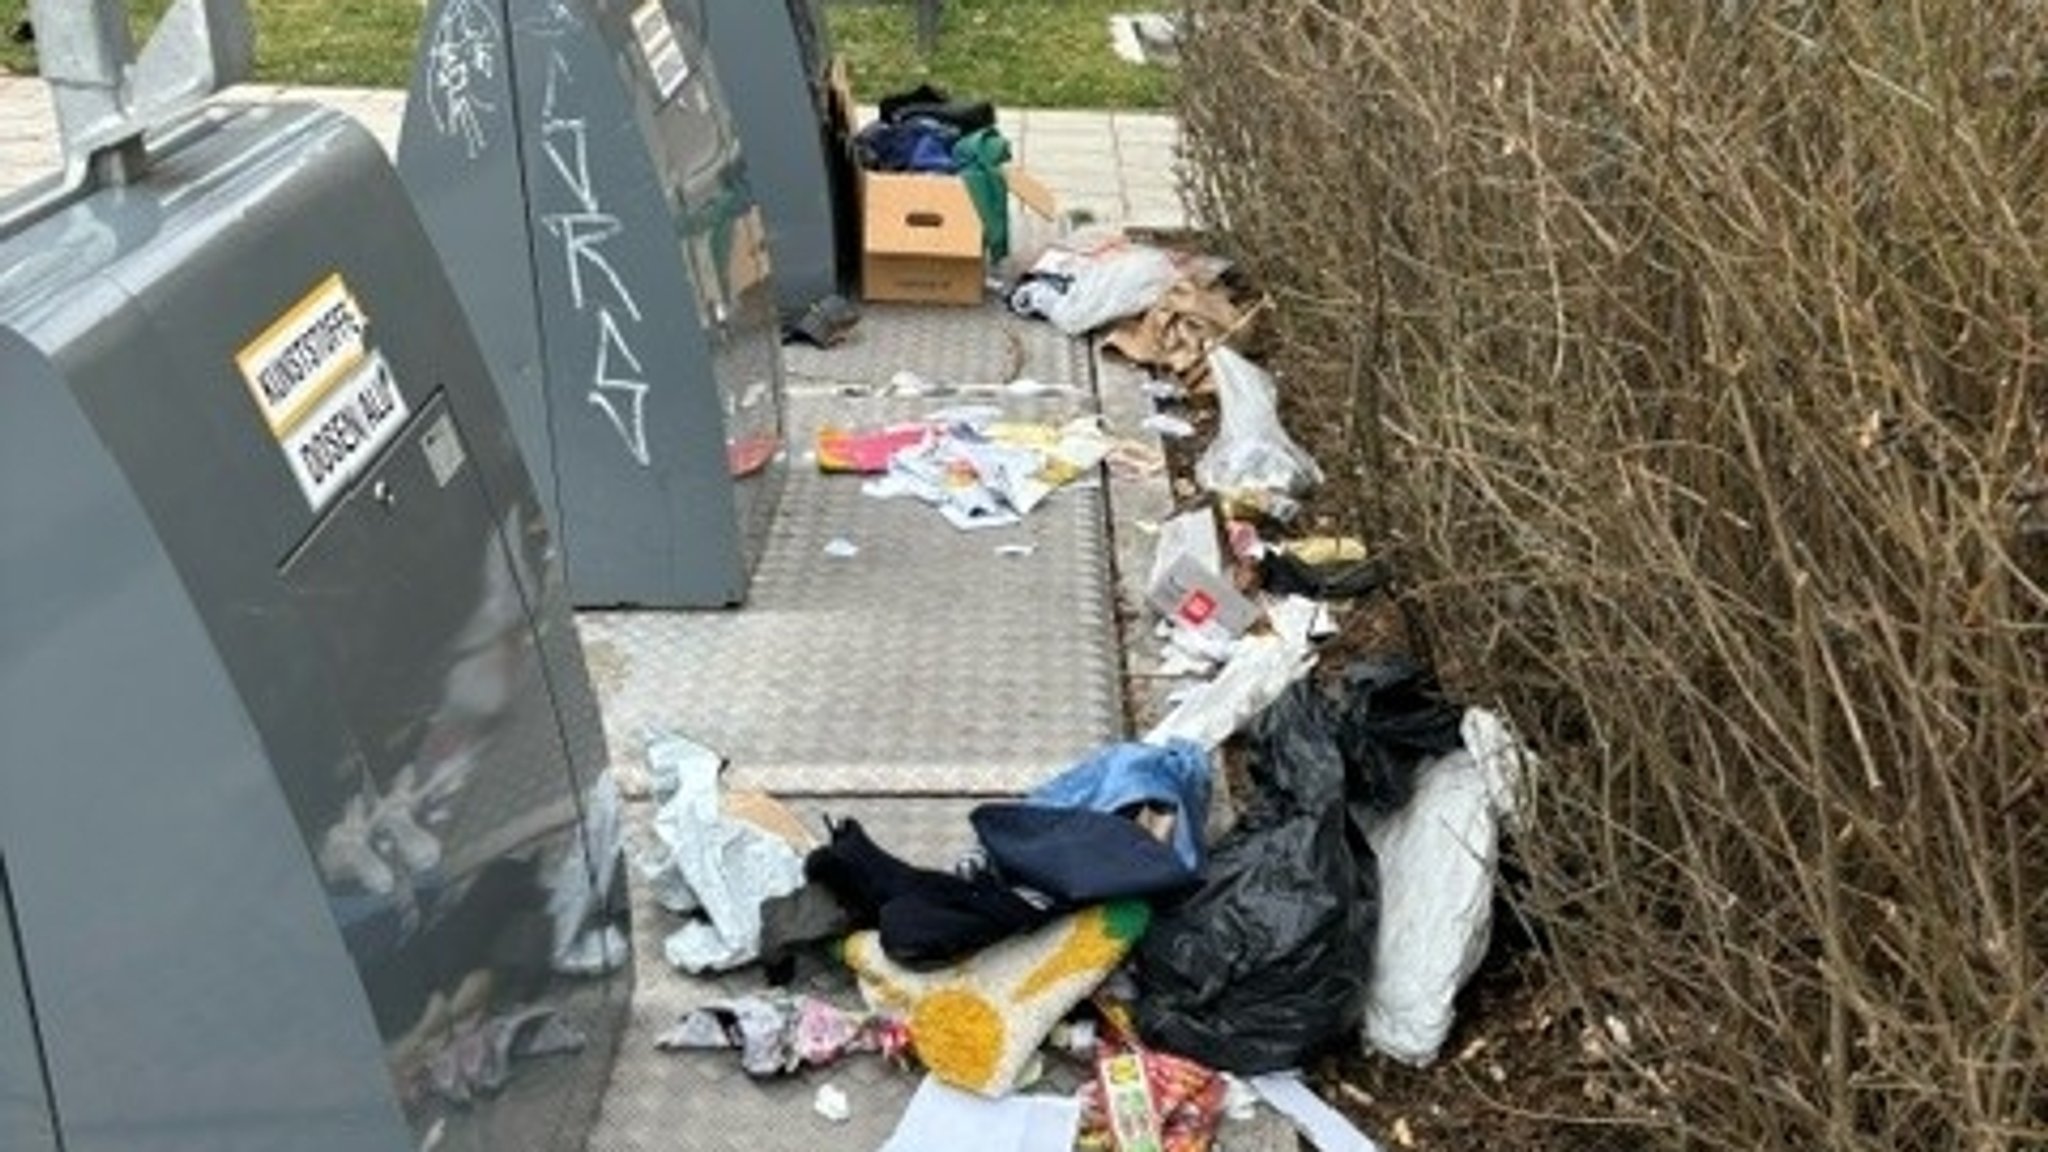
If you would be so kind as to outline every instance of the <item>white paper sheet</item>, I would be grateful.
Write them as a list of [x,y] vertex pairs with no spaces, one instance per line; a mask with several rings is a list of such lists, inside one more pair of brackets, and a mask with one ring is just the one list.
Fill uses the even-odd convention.
[[1038,1095],[1015,1095],[991,1099],[958,1089],[927,1076],[913,1097],[895,1131],[881,1152],[1071,1152],[1079,1130],[1080,1108],[1076,1098]]
[[1265,1101],[1290,1119],[1301,1133],[1321,1152],[1380,1152],[1379,1146],[1355,1127],[1351,1122],[1314,1095],[1301,1081],[1297,1072],[1263,1074],[1250,1079],[1249,1084]]

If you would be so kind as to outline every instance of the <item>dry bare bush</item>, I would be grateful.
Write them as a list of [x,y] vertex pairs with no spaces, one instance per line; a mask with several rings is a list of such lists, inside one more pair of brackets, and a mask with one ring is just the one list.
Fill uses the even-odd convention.
[[1560,971],[1585,998],[1634,1021],[1633,1070],[1672,1140],[1730,1148],[2011,1148],[2048,1146],[2048,265],[2048,6],[2034,1],[1216,0],[1196,3],[1182,95],[1191,202],[1272,293],[1289,417],[1330,469],[1343,513],[1397,556],[1440,661],[1470,693],[1501,703],[1549,757],[1524,851]]

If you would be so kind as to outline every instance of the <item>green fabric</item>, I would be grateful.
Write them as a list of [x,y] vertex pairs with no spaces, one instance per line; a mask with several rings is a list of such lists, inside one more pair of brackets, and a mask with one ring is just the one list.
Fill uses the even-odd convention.
[[1007,257],[1010,251],[1007,184],[1001,168],[1011,157],[1010,145],[994,128],[980,129],[961,138],[953,146],[952,157],[981,220],[984,254],[991,267]]

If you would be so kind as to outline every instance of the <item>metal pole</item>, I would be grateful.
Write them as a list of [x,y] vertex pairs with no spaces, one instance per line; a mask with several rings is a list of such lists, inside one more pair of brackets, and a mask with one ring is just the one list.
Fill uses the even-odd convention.
[[144,133],[246,75],[252,60],[252,32],[245,0],[174,0],[137,59],[125,0],[29,0],[41,76],[50,87],[64,154],[64,174],[56,188],[0,213],[0,233],[21,226],[90,187],[131,182],[145,167]]
[[68,168],[85,153],[124,146],[127,126],[126,71],[134,51],[124,0],[30,0],[39,71],[50,88]]

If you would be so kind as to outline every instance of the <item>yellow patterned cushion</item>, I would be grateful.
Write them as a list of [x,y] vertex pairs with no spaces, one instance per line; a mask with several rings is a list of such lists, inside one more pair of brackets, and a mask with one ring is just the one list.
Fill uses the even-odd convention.
[[951,967],[925,973],[905,969],[886,958],[873,931],[857,933],[847,939],[843,953],[872,1009],[906,1016],[913,1045],[919,1060],[943,1082],[990,1097],[1008,1094],[1033,1053],[1067,1012],[1094,991],[1128,954],[1150,921],[1150,907],[1142,901],[1120,901],[1085,909],[1031,932],[990,947]]

